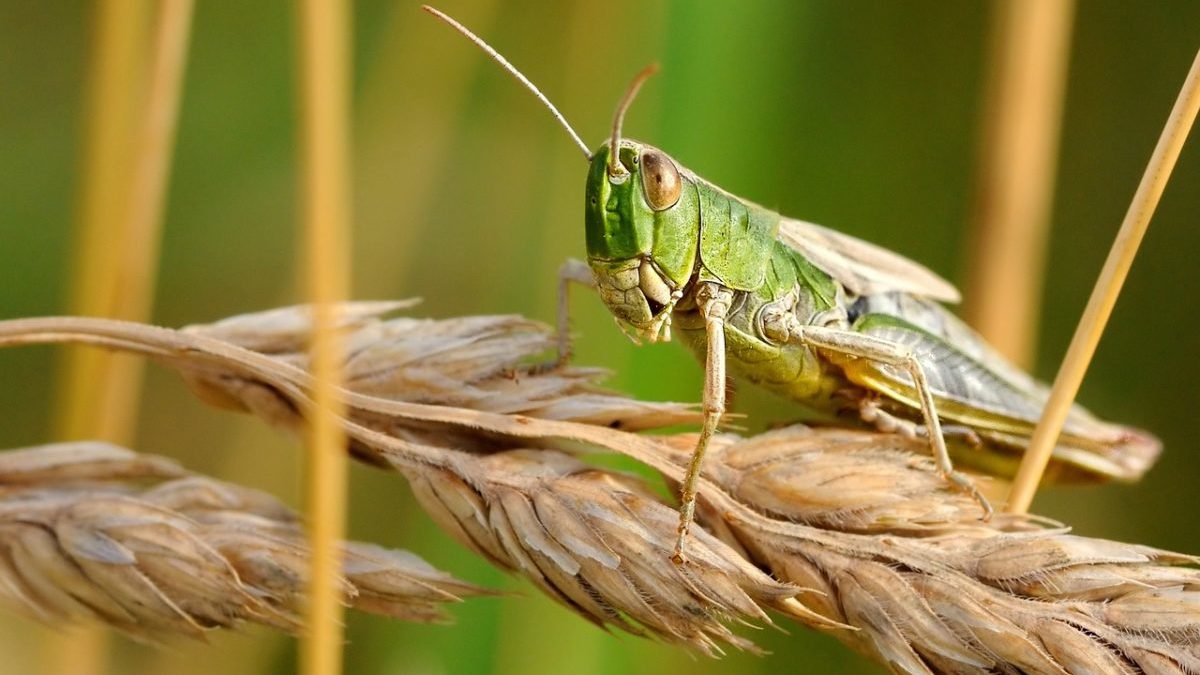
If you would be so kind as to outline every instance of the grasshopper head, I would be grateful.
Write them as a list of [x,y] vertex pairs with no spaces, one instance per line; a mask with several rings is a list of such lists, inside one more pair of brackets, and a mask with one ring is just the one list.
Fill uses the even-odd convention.
[[671,311],[693,275],[699,242],[698,196],[695,185],[671,158],[657,148],[623,138],[618,145],[618,162],[610,162],[610,145],[601,146],[591,157],[586,192],[585,222],[588,262],[595,275],[602,299],[626,332],[652,342],[670,338],[666,331]]
[[535,95],[554,116],[590,162],[586,217],[588,258],[604,301],[627,333],[653,341],[670,338],[667,330],[670,312],[691,277],[698,253],[698,197],[695,186],[666,154],[654,148],[619,137],[623,118],[642,83],[657,70],[657,65],[645,68],[635,77],[616,111],[610,142],[592,154],[565,118],[541,91],[498,52],[456,20],[426,5],[423,9],[443,21],[484,50],[496,62]]

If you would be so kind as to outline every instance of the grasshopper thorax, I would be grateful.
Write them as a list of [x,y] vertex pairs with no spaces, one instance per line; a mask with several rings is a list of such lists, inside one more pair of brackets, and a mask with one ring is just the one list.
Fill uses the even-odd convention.
[[665,153],[651,146],[628,139],[621,139],[618,146],[618,163],[610,163],[610,145],[601,146],[591,157],[586,192],[585,219],[588,262],[595,275],[603,300],[620,324],[632,335],[651,341],[664,340],[670,313],[688,285],[695,271],[699,241],[699,202],[695,182]]

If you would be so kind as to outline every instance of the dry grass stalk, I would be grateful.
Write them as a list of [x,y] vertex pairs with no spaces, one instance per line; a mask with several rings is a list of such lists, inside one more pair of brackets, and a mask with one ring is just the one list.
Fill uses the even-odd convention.
[[342,672],[343,612],[335,582],[338,571],[338,544],[345,532],[348,462],[343,449],[346,440],[340,422],[347,409],[338,394],[343,382],[340,338],[333,328],[340,305],[349,295],[351,199],[350,194],[350,24],[348,4],[337,0],[305,0],[299,3],[295,37],[299,48],[299,98],[301,178],[298,200],[303,219],[301,256],[306,263],[306,296],[313,304],[314,326],[310,341],[314,407],[305,426],[307,454],[305,486],[312,564],[305,615],[309,631],[301,643],[299,672],[308,675],[338,675]]
[[797,589],[773,580],[727,546],[701,530],[693,541],[688,566],[668,564],[678,515],[640,481],[620,474],[596,470],[572,457],[555,451],[512,450],[477,458],[446,449],[446,458],[455,468],[420,465],[398,458],[397,467],[408,477],[420,502],[443,529],[500,567],[522,573],[546,593],[595,623],[694,647],[712,655],[720,652],[721,642],[745,649],[754,646],[721,623],[727,619],[771,623],[762,607],[789,608]]
[[1157,205],[1200,109],[1200,51],[1192,64],[1102,268],[1054,381],[1041,418],[1033,433],[1013,484],[1006,510],[1020,514],[1028,510],[1083,379]]
[[[521,360],[529,351],[489,349],[493,339],[548,343],[548,331],[516,318],[482,317],[438,322],[383,322],[370,316],[385,306],[351,305],[347,309],[348,364],[369,353],[376,396],[344,391],[350,412],[344,426],[358,456],[404,473],[440,525],[497,564],[519,571],[558,599],[590,619],[712,652],[723,642],[742,647],[748,644],[720,622],[725,618],[764,622],[763,608],[775,608],[804,624],[826,631],[901,673],[1200,673],[1200,574],[1193,558],[1141,546],[1081,537],[1030,517],[1009,515],[981,524],[972,500],[948,489],[930,469],[918,442],[871,432],[794,427],[748,439],[720,437],[702,483],[704,524],[713,535],[697,534],[688,564],[678,569],[666,563],[675,512],[636,479],[592,468],[566,452],[605,449],[635,458],[677,481],[691,445],[690,435],[646,436],[589,424],[425,403],[446,391],[444,380],[424,392],[413,373],[433,367],[427,360],[406,373],[405,357],[429,335],[440,335],[445,378],[468,374],[458,406],[503,402],[502,409],[543,408],[521,392],[542,390],[540,378],[570,378],[575,372],[536,374]],[[127,348],[152,355],[179,369],[208,400],[258,413],[277,425],[296,428],[312,404],[306,393],[310,380],[286,348],[268,355],[233,347],[226,339],[262,346],[298,343],[307,325],[302,309],[289,309],[179,332],[87,319],[47,319],[0,323],[0,345],[70,340]],[[623,411],[613,396],[603,407],[615,424],[631,417],[650,427],[640,402]],[[688,412],[675,406],[662,420]],[[404,393],[378,383],[401,382]],[[400,357],[387,367],[385,353]],[[382,336],[375,347],[365,335]],[[588,418],[590,405],[575,410]]]
[[[180,634],[200,638],[210,629],[255,622],[291,631],[299,630],[310,556],[298,518],[290,509],[265,493],[191,474],[165,458],[137,454],[103,442],[76,442],[0,452],[0,601],[51,626],[84,621],[100,621],[135,637],[152,640]],[[411,553],[350,541],[341,545],[341,571],[336,585],[345,603],[359,610],[405,620],[430,622],[447,619],[441,605],[483,591],[438,571]]]
[[[701,533],[690,566],[681,569],[665,565],[678,515],[635,479],[596,470],[562,453],[522,449],[490,454],[506,445],[473,431],[449,434],[444,425],[429,427],[424,418],[396,420],[383,411],[354,410],[351,415],[370,427],[414,442],[410,445],[384,447],[351,433],[361,457],[395,466],[409,478],[419,499],[440,526],[498,566],[524,574],[548,594],[596,622],[717,653],[721,642],[752,649],[752,644],[722,624],[725,618],[770,622],[760,606],[786,607],[795,590],[768,577],[726,546]],[[387,400],[501,413],[642,430],[700,419],[687,405],[639,402],[600,390],[594,383],[603,371],[573,367],[547,372],[537,366],[555,340],[543,325],[516,316],[483,316],[437,321],[406,319],[378,320],[378,313],[395,308],[393,303],[362,303],[345,312],[347,387]],[[248,344],[304,370],[306,356],[299,349],[310,329],[303,308],[289,308],[188,329],[190,333]],[[188,378],[201,391],[236,395],[241,404],[280,426],[295,428],[302,422],[296,407],[245,383],[214,380],[208,375]]]
[[[87,106],[83,168],[75,228],[69,305],[71,313],[146,321],[145,314],[120,313],[134,308],[117,306],[124,249],[114,241],[125,240],[136,163],[130,149],[138,147],[139,118],[144,116],[138,102],[145,100],[147,48],[152,20],[150,3],[111,2],[98,4],[87,81]],[[60,399],[55,414],[56,433],[65,438],[101,437],[119,441],[129,437],[136,415],[136,404],[141,371],[139,362],[89,350],[68,350],[61,362],[58,386]],[[154,278],[155,269],[132,271],[147,280]]]
[[308,542],[312,549],[312,577],[308,581],[308,603],[304,610],[308,631],[300,645],[300,673],[307,675],[338,675],[342,674],[343,612],[336,587],[338,542],[346,532],[347,475],[346,438],[339,422],[347,410],[337,392],[342,388],[342,348],[335,327],[338,305],[349,296],[350,198],[349,154],[350,38],[348,5],[336,0],[306,0],[299,2],[299,19],[294,28],[298,53],[301,171],[302,251],[305,261],[305,295],[313,304],[313,327],[311,344],[314,405],[304,429],[307,452],[305,499],[308,518]]
[[1135,545],[1070,535],[1065,528],[1042,528],[1030,519],[1008,515],[986,526],[972,521],[972,500],[938,485],[915,444],[857,431],[818,431],[789,429],[728,445],[717,453],[713,476],[726,490],[710,492],[712,508],[722,514],[722,526],[752,557],[779,577],[814,590],[804,601],[823,616],[859,628],[839,634],[844,641],[879,659],[897,673],[1029,672],[1034,673],[1195,673],[1200,664],[1200,570],[1172,566],[1197,563],[1195,558]]
[[[147,321],[153,302],[163,215],[188,47],[193,0],[164,0],[158,3],[98,2],[93,68],[89,76],[87,140],[77,231],[76,272],[71,279],[73,312]],[[130,441],[136,425],[144,364],[131,357],[90,352],[67,354],[61,372],[56,427],[61,438],[104,438],[118,443]],[[83,674],[103,672],[107,660],[104,635],[86,632],[47,639],[45,663],[51,671]]]
[[[603,369],[571,367],[544,372],[533,367],[557,342],[543,324],[518,316],[476,316],[436,320],[401,317],[384,320],[379,316],[414,306],[414,301],[346,303],[340,316],[346,351],[344,370],[346,388],[358,394],[395,401],[576,422],[632,430],[645,430],[700,421],[701,416],[688,405],[638,401],[606,391],[595,383],[607,374]],[[299,306],[228,318],[208,325],[185,328],[184,333],[210,338],[258,352],[303,371],[309,360],[304,348],[312,327],[310,316]],[[200,369],[186,368],[187,379],[201,397],[214,404],[246,408],[248,396],[231,391],[227,365],[213,373]],[[276,419],[285,427],[295,422]]]

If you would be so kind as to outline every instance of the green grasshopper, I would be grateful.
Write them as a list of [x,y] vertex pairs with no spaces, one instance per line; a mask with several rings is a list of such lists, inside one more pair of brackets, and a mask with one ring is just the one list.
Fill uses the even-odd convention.
[[[958,290],[928,269],[882,248],[820,226],[786,217],[736,196],[699,177],[653,146],[620,137],[624,114],[653,67],[636,76],[617,109],[609,140],[592,152],[548,99],[501,55],[451,17],[425,7],[476,44],[539,98],[582,150],[590,165],[585,192],[586,265],[575,260],[564,266],[559,283],[559,364],[569,355],[566,291],[571,280],[594,286],[620,326],[631,338],[654,342],[670,340],[672,326],[705,365],[702,429],[681,487],[680,521],[673,560],[682,562],[704,455],[725,411],[726,370],[813,409],[825,413],[853,412],[857,423],[927,439],[939,475],[980,502],[986,520],[992,508],[967,477],[954,470],[949,453],[987,472],[1011,476],[1037,422],[1048,394],[1047,388],[1008,362],[938,302],[958,302]],[[1056,479],[1137,480],[1161,449],[1158,440],[1143,431],[1102,422],[1076,405],[1054,450]],[[943,430],[941,419],[954,423]]]

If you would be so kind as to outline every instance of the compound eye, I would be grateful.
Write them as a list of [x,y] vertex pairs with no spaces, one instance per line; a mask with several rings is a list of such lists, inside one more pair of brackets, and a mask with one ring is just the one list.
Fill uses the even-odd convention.
[[662,152],[655,150],[645,150],[641,155],[640,169],[644,194],[649,205],[654,211],[662,211],[675,205],[680,198],[682,187],[682,180],[678,170],[671,159]]

